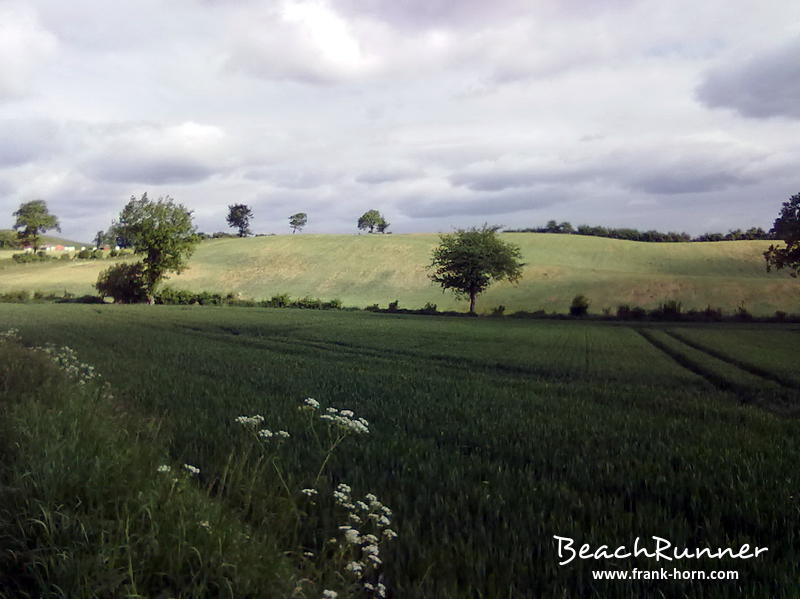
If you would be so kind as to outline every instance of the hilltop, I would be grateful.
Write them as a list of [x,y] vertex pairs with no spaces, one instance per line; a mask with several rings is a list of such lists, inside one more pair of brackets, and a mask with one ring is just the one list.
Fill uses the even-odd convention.
[[[478,311],[486,312],[502,303],[508,311],[529,310],[566,311],[573,296],[580,293],[589,296],[593,313],[625,303],[654,307],[664,300],[677,299],[687,308],[721,307],[730,312],[741,304],[754,314],[770,314],[777,310],[800,313],[800,282],[783,273],[766,273],[762,255],[770,241],[747,241],[688,243],[646,243],[594,237],[536,233],[503,234],[504,239],[520,245],[526,266],[519,286],[500,283],[478,299]],[[243,297],[261,299],[282,292],[297,297],[309,295],[326,299],[338,298],[350,306],[385,305],[396,299],[401,307],[416,308],[432,301],[442,309],[464,309],[466,304],[444,293],[427,279],[425,267],[439,238],[434,234],[354,235],[305,235],[206,240],[198,247],[186,272],[167,281],[175,288],[240,293]],[[23,289],[57,292],[92,293],[98,273],[112,263],[109,259],[22,265],[5,264],[0,274],[0,292]]]

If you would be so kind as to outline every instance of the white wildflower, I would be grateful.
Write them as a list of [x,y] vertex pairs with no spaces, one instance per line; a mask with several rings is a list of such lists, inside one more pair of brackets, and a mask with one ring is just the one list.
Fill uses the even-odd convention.
[[355,523],[359,524],[363,522],[361,518],[356,514],[351,512],[348,516],[349,519]]
[[377,545],[373,544],[367,544],[369,545],[365,545],[362,549],[363,553],[367,555],[367,556],[374,555],[378,555],[379,553],[379,548]]
[[382,583],[378,583],[376,589],[378,596],[382,598],[386,597],[386,588],[384,584]]
[[211,526],[208,520],[203,520],[198,523],[199,526],[204,529],[210,532],[211,528]]
[[186,464],[182,465],[190,474],[191,475],[199,475],[200,471],[200,469],[192,465]]
[[335,599],[338,597],[338,593],[336,591],[325,589],[327,590],[323,590],[322,597],[324,599]]
[[264,440],[269,439],[273,437],[273,432],[268,429],[261,429],[263,430],[259,430],[257,434],[258,434],[259,438],[264,439]]
[[318,491],[315,489],[311,488],[301,489],[301,493],[310,497],[313,496],[318,495]]
[[351,529],[344,531],[345,540],[351,544],[360,544],[361,538],[359,531],[351,528]]
[[157,472],[162,473],[167,473],[171,471],[171,467],[169,465],[163,464],[165,465],[161,465],[157,468]]
[[304,406],[302,406],[312,410],[316,410],[320,408],[320,406],[319,402],[314,399],[309,397],[304,400]]
[[285,439],[290,437],[290,433],[284,430],[280,430],[275,433],[277,437],[283,438]]
[[350,410],[342,410],[341,412],[340,410],[340,415],[344,417],[352,418],[354,415],[354,413]]
[[263,423],[265,419],[261,414],[257,414],[252,416],[240,416],[235,419],[235,422],[244,426],[255,428]]
[[385,529],[384,529],[382,534],[385,538],[390,540],[395,538],[398,536],[396,532],[391,529],[387,528]]
[[345,568],[348,571],[354,574],[359,575],[363,572],[364,564],[359,561],[352,561],[347,564]]

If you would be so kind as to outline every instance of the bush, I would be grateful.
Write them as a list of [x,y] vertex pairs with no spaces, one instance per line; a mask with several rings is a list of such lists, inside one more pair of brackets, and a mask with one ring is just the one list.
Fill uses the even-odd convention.
[[117,263],[100,274],[95,286],[101,297],[112,297],[115,303],[135,303],[148,301],[143,273],[143,267],[141,263],[128,264],[122,263]]
[[436,314],[438,310],[438,308],[437,304],[429,302],[428,301],[422,309],[422,312],[426,314]]
[[378,312],[380,311],[380,307],[377,303],[368,306],[364,308],[365,311]]
[[322,300],[308,296],[302,298],[297,300],[291,304],[291,306],[303,309],[321,309],[322,305]]
[[71,253],[65,252],[60,255],[59,259],[63,261],[65,260],[67,261],[72,259]]
[[743,321],[749,321],[753,320],[752,314],[745,308],[744,304],[740,304],[737,308],[735,315],[735,319]]
[[340,299],[335,298],[335,299],[328,301],[323,303],[322,309],[328,309],[341,310],[343,306]]
[[120,254],[120,252],[116,249],[111,249],[109,255],[110,258],[114,258],[119,256]]
[[53,258],[42,252],[36,253],[29,252],[24,253],[12,254],[12,260],[17,263],[23,264],[47,261]]
[[774,319],[780,322],[783,322],[787,320],[788,314],[784,311],[779,310],[775,312]]
[[30,293],[26,290],[21,290],[17,291],[12,291],[4,293],[0,295],[0,301],[7,303],[25,303],[30,301]]
[[503,316],[505,312],[506,308],[504,305],[499,305],[492,309],[491,314],[494,316]]
[[583,295],[578,295],[573,298],[570,308],[570,315],[577,317],[582,317],[588,314],[589,300]]
[[681,302],[674,300],[669,300],[664,302],[657,308],[650,312],[651,317],[658,320],[680,320],[682,315],[682,306]]
[[79,259],[89,259],[92,257],[92,253],[90,250],[86,249],[82,249],[77,253],[76,257]]
[[284,294],[277,294],[272,296],[268,302],[268,307],[274,307],[281,308],[286,307],[292,302],[291,298],[288,294],[282,293]]
[[389,312],[397,312],[398,310],[399,304],[399,300],[396,299],[395,301],[389,303],[387,308]]

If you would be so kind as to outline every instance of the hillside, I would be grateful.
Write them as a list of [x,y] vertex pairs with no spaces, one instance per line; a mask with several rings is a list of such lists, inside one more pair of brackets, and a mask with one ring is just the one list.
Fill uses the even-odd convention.
[[[667,299],[681,300],[686,308],[716,306],[732,311],[741,304],[755,314],[770,314],[777,309],[800,313],[800,282],[783,273],[766,273],[762,253],[771,242],[751,241],[695,243],[646,243],[591,237],[529,233],[505,234],[504,238],[521,246],[526,265],[520,285],[498,284],[478,299],[478,310],[486,312],[501,303],[510,311],[543,309],[565,312],[574,294],[588,295],[593,313],[625,303],[652,307]],[[434,234],[402,235],[293,235],[204,241],[198,248],[186,272],[168,282],[178,288],[240,293],[243,297],[264,298],[276,293],[287,293],[294,297],[309,295],[327,299],[340,298],[345,305],[362,306],[399,300],[401,307],[421,307],[427,302],[437,303],[440,309],[464,309],[466,303],[443,293],[427,279],[425,267],[439,238]],[[0,272],[0,292],[20,289],[91,294],[98,273],[112,262],[103,260],[29,265],[5,264]]]
[[[78,246],[89,245],[85,242],[80,242],[72,240],[68,240],[63,238],[49,235],[40,235],[41,243],[46,244],[73,246]],[[10,256],[11,252],[0,250],[0,260],[4,257]],[[0,229],[0,233],[15,233],[12,229]]]

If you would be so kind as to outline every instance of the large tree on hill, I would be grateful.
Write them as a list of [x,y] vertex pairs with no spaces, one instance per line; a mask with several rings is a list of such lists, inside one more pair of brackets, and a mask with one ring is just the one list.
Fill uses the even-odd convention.
[[148,302],[153,303],[155,289],[169,272],[181,273],[186,267],[188,260],[199,240],[192,219],[191,212],[168,196],[155,201],[149,201],[146,193],[139,199],[132,197],[121,213],[118,221],[114,226],[115,232],[121,237],[129,241],[134,248],[134,253],[143,256],[142,263],[141,279]]
[[476,296],[486,290],[491,283],[505,279],[514,284],[521,278],[523,264],[520,260],[521,256],[520,248],[513,244],[503,242],[496,234],[500,227],[484,225],[479,229],[457,230],[454,234],[440,235],[440,245],[433,250],[432,261],[428,268],[432,272],[428,275],[433,281],[440,284],[444,290],[451,290],[459,297],[468,297],[470,301],[469,312],[474,315]]
[[247,205],[243,204],[228,205],[229,211],[227,218],[227,222],[230,227],[237,228],[239,237],[245,237],[251,234],[249,227],[250,221],[253,217],[253,212]]
[[305,227],[307,223],[307,213],[301,212],[293,215],[289,217],[289,223],[292,230],[293,234]]
[[781,211],[770,232],[776,239],[784,241],[786,247],[779,247],[772,244],[764,254],[767,269],[769,272],[773,266],[777,269],[789,268],[791,277],[797,277],[800,272],[800,193],[792,196],[782,206]]
[[21,204],[17,211],[12,214],[16,217],[14,228],[20,241],[23,245],[34,247],[38,246],[40,234],[44,233],[49,230],[54,229],[60,232],[60,225],[57,216],[50,214],[45,201],[41,200],[34,200]]
[[357,227],[361,230],[368,230],[369,233],[373,233],[376,228],[377,228],[379,232],[384,233],[389,224],[384,218],[379,211],[372,209],[364,213],[358,220]]

